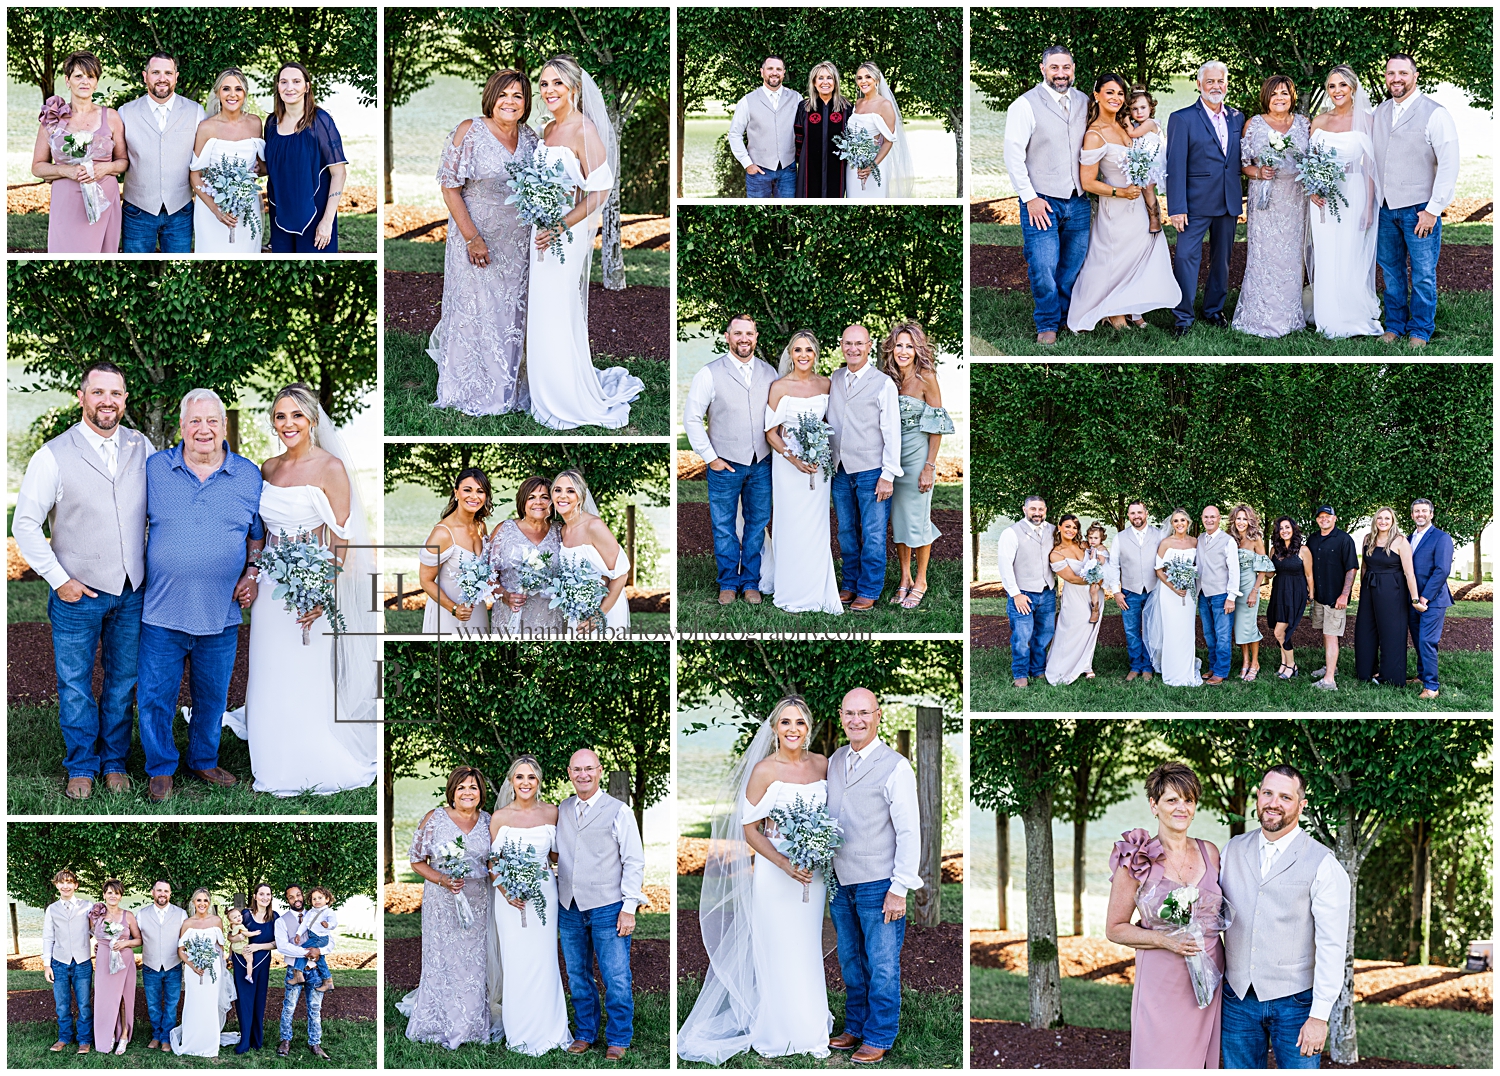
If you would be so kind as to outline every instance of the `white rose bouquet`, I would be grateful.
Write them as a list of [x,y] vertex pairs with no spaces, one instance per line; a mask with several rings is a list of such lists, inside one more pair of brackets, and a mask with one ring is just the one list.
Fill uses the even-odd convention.
[[1223,974],[1208,956],[1205,939],[1228,929],[1233,919],[1233,908],[1220,894],[1206,893],[1194,886],[1176,886],[1164,879],[1141,887],[1136,899],[1142,927],[1173,936],[1188,934],[1199,943],[1200,951],[1184,957],[1199,1010],[1203,1009],[1212,1003]]

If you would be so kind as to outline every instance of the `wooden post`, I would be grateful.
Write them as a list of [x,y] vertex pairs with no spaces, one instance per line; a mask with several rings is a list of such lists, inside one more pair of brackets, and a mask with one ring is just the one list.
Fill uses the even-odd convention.
[[394,801],[393,788],[394,780],[391,756],[388,749],[384,754],[383,777],[384,794],[383,823],[384,879],[385,883],[394,883],[393,848]]
[[912,757],[911,744],[911,730],[905,729],[897,730],[897,749],[899,753],[910,761]]
[[14,901],[9,902],[12,937],[12,950],[13,954],[20,955],[18,915],[18,903]]
[[941,844],[942,826],[942,709],[938,707],[917,706],[916,765],[920,838],[919,872],[924,884],[914,895],[913,921],[917,926],[936,927],[940,921]]
[[619,770],[608,773],[606,792],[612,797],[619,800],[628,807],[631,803],[630,778],[628,771]]
[[1008,889],[1010,880],[1009,863],[1010,854],[1009,843],[1009,830],[1010,816],[998,812],[996,816],[998,872],[998,911],[999,917],[998,926],[1001,931],[1008,931]]
[[629,503],[626,507],[626,553],[630,566],[627,575],[627,586],[634,586],[636,582],[636,506]]
[[239,424],[240,414],[239,409],[226,409],[227,423],[226,435],[231,450],[238,453],[239,449]]

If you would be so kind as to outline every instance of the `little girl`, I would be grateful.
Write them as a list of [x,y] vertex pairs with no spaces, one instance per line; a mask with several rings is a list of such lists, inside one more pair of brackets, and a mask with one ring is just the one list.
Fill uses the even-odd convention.
[[[1086,534],[1088,546],[1083,563],[1085,573],[1095,564],[1100,568],[1102,574],[1108,576],[1106,571],[1109,560],[1109,552],[1105,545],[1106,532],[1104,526],[1097,521],[1089,525]],[[1090,623],[1098,623],[1102,610],[1102,596],[1113,598],[1113,592],[1109,589],[1107,577],[1104,581],[1090,584],[1090,602],[1091,610]]]
[[1127,130],[1134,143],[1153,135],[1153,140],[1144,147],[1155,152],[1159,161],[1143,188],[1143,195],[1150,219],[1150,232],[1155,235],[1162,227],[1157,197],[1157,184],[1162,178],[1162,164],[1161,159],[1164,141],[1161,129],[1153,117],[1157,102],[1143,84],[1136,84],[1132,87],[1127,124]]
[[[226,933],[226,942],[231,954],[245,958],[245,950],[251,941],[251,937],[243,922],[243,911],[237,907],[231,907],[228,912],[229,927]],[[246,965],[247,979],[252,973],[252,968],[248,961]]]

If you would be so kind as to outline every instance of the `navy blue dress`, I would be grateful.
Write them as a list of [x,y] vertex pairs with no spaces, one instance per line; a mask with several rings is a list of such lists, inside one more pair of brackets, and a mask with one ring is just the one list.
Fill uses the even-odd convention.
[[[249,954],[247,958],[236,955],[232,958],[237,1009],[241,1039],[235,1048],[235,1054],[243,1054],[252,1049],[261,1049],[263,1045],[263,1026],[273,951],[265,950]],[[252,944],[266,944],[275,942],[275,917],[262,924],[246,911],[244,922]],[[247,979],[247,962],[250,966],[250,974]]]
[[308,126],[290,136],[280,135],[274,117],[267,122],[265,132],[265,159],[268,176],[267,196],[272,252],[277,253],[327,254],[338,252],[338,236],[336,219],[329,245],[320,251],[313,246],[317,225],[327,207],[331,180],[329,166],[346,162],[340,136],[334,121],[326,111],[319,109]]

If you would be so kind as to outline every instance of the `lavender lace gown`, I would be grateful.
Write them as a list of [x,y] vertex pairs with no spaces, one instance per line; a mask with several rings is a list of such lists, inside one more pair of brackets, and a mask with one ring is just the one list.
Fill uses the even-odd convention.
[[[1232,322],[1234,329],[1264,338],[1278,338],[1306,327],[1303,303],[1304,251],[1307,199],[1295,176],[1295,164],[1287,159],[1278,166],[1275,180],[1250,180],[1247,204],[1247,257],[1245,275]],[[1266,153],[1271,129],[1260,114],[1247,121],[1241,141],[1241,158],[1244,167],[1254,166]],[[1307,150],[1310,124],[1306,116],[1297,115],[1288,134],[1298,153]]]
[[[540,543],[533,543],[520,529],[514,519],[506,519],[500,526],[490,541],[489,558],[503,588],[508,592],[520,590],[519,565],[533,550],[540,554],[552,554],[548,565],[555,566],[559,563],[561,524],[553,520],[547,534]],[[533,593],[521,609],[519,628],[522,632],[561,631],[566,628],[566,618],[560,609],[549,608],[550,597]],[[514,630],[510,609],[498,600],[490,615],[495,630]]]
[[[1184,958],[1166,949],[1137,949],[1131,1016],[1131,1068],[1198,1069],[1220,1067],[1222,984],[1208,1007],[1199,1010]],[[1124,864],[1140,886],[1164,878],[1165,851],[1158,840],[1140,828],[1122,834],[1110,857],[1110,874]],[[1203,894],[1222,895],[1215,860],[1206,841],[1196,840],[1207,870],[1196,885]],[[1225,964],[1222,944],[1218,936],[1205,937],[1205,952],[1222,974]]]
[[491,894],[486,864],[490,848],[490,814],[481,810],[475,827],[465,835],[441,806],[414,835],[409,858],[413,863],[428,860],[439,846],[462,835],[472,869],[463,891],[473,912],[473,923],[466,929],[459,922],[455,893],[430,881],[424,882],[422,909],[422,968],[419,986],[397,1004],[398,1011],[409,1018],[405,1036],[414,1041],[440,1043],[452,1050],[467,1042],[489,1043],[490,1025],[486,966]]
[[445,143],[437,177],[443,188],[461,188],[464,202],[490,253],[489,265],[480,269],[469,262],[465,240],[450,218],[447,235],[441,319],[431,335],[428,351],[439,370],[436,408],[454,408],[475,416],[531,409],[524,362],[531,228],[521,223],[515,207],[503,204],[511,192],[506,183],[510,161],[528,157],[538,141],[534,132],[522,124],[514,157],[496,138],[482,118],[475,117],[460,146],[454,146],[451,132]]

